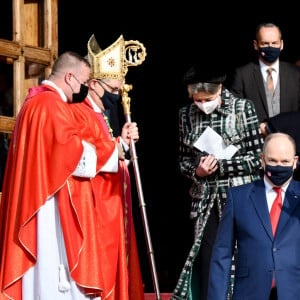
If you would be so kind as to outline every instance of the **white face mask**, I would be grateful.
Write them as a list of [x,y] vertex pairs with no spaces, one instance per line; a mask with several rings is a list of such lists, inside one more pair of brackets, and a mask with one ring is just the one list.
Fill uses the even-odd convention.
[[194,101],[195,105],[206,114],[210,114],[216,109],[219,104],[219,100],[220,100],[219,96],[214,100],[201,103],[203,102],[200,102]]

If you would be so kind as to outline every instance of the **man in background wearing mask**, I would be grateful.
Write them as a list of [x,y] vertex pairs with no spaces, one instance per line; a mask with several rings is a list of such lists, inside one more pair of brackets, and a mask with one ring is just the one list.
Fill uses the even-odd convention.
[[[184,76],[184,82],[187,86],[187,90],[192,102],[179,110],[179,167],[182,175],[189,179],[191,183],[190,193],[191,199],[191,206],[190,217],[194,223],[194,241],[171,299],[194,299],[207,300],[207,293],[209,270],[209,265],[212,249],[223,208],[226,202],[226,194],[228,187],[248,183],[260,178],[260,155],[263,143],[258,120],[252,100],[237,98],[222,85],[226,77],[222,70],[214,70],[212,65],[203,64],[191,67]],[[195,143],[199,138],[204,136],[206,130],[219,136],[225,147],[234,148],[235,152],[228,156],[214,154],[206,148],[207,142],[195,147]],[[216,140],[212,140],[211,149],[215,148]],[[231,289],[228,283],[229,294]]]
[[299,276],[300,254],[299,256],[300,238],[300,183],[292,179],[297,161],[295,142],[292,137],[284,133],[272,133],[266,137],[261,158],[261,163],[264,170],[264,178],[243,186],[229,188],[227,196],[228,199],[220,223],[212,256],[210,271],[208,300],[218,300],[225,299],[230,275],[230,265],[235,243],[238,247],[235,283],[233,294],[233,299],[246,299],[253,300],[260,299],[293,300],[299,298],[300,290]]
[[292,63],[280,61],[279,57],[284,45],[280,28],[272,23],[264,23],[257,26],[255,39],[253,41],[254,49],[258,55],[258,60],[237,68],[234,72],[230,83],[229,84],[229,89],[234,95],[238,97],[251,99],[254,103],[260,123],[264,122],[265,120],[282,112],[296,111],[300,111],[300,69]]

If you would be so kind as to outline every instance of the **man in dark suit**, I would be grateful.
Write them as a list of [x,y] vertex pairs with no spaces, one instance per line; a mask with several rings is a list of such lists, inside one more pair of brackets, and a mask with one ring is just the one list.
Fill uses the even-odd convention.
[[[233,299],[264,300],[270,299],[287,300],[299,299],[300,291],[300,251],[300,183],[292,179],[293,174],[298,158],[295,154],[295,143],[292,137],[283,133],[273,133],[266,137],[261,158],[265,177],[253,182],[228,189],[227,200],[220,223],[214,247],[210,268],[208,300],[225,300],[230,279],[231,261],[235,245],[237,245],[237,260],[234,283]],[[279,208],[277,215],[279,219],[277,227],[272,221],[273,208]],[[279,192],[274,190],[280,188]],[[280,203],[275,202],[279,199]]]
[[[256,109],[260,123],[281,112],[296,111],[300,110],[300,68],[291,63],[280,61],[279,58],[280,54],[283,49],[283,41],[280,28],[272,23],[263,23],[258,26],[256,30],[256,37],[253,42],[255,51],[258,53],[258,61],[249,63],[236,69],[233,73],[232,79],[228,85],[232,93],[236,96],[242,98],[247,98],[253,101]],[[270,83],[268,81],[269,77]]]

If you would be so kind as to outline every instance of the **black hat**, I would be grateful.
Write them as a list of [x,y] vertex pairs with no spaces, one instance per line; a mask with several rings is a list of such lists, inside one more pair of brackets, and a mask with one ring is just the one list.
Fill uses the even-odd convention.
[[184,75],[184,76],[183,80],[184,84],[207,83],[216,83],[218,84],[224,82],[226,78],[226,74],[222,66],[218,65],[216,68],[214,65],[200,64],[194,64]]

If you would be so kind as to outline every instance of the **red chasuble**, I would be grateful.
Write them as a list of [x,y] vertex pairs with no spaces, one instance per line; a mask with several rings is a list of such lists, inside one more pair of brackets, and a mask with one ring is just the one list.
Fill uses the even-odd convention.
[[[90,294],[101,295],[105,285],[105,276],[109,275],[102,272],[102,265],[106,258],[101,255],[103,244],[101,239],[110,233],[99,231],[106,222],[105,217],[117,227],[120,221],[120,193],[110,194],[110,200],[116,202],[116,207],[112,207],[110,212],[100,211],[101,206],[94,195],[90,179],[79,178],[72,175],[79,161],[83,151],[82,140],[92,143],[95,147],[97,154],[97,171],[101,168],[112,154],[115,148],[115,143],[108,139],[97,118],[84,104],[70,104],[63,102],[58,93],[49,86],[39,86],[31,91],[18,116],[10,145],[3,187],[0,215],[0,257],[1,261],[0,278],[0,299],[22,299],[22,277],[27,270],[35,264],[37,253],[36,244],[37,212],[50,196],[58,192],[60,213],[68,260],[72,278]],[[119,237],[110,239],[112,249],[119,246]],[[112,178],[117,177],[115,173]]]

